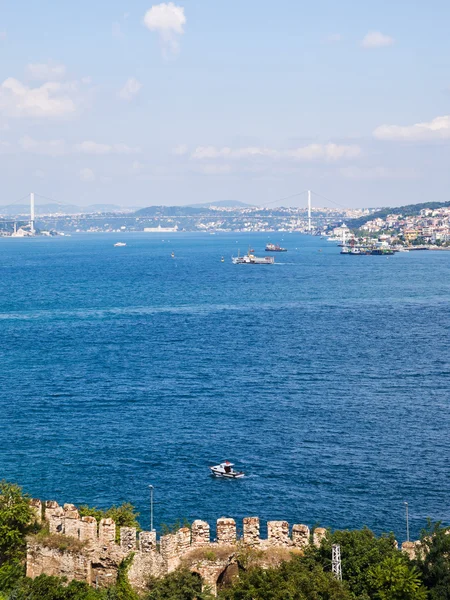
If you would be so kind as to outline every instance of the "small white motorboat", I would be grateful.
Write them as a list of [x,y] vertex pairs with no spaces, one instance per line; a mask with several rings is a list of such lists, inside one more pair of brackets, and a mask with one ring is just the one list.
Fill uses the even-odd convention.
[[231,478],[235,479],[244,477],[244,472],[235,471],[233,468],[234,464],[228,461],[224,461],[218,465],[209,467],[212,473],[212,475],[216,477]]
[[114,247],[123,247],[127,245],[126,243],[122,242],[118,242],[114,244]]

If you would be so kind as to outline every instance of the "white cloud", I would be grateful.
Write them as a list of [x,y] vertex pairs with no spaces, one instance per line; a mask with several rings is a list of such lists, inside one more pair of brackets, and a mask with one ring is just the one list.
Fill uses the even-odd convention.
[[35,80],[43,81],[47,81],[61,78],[65,76],[66,72],[66,67],[60,64],[44,63],[33,63],[27,65],[27,71],[30,77]]
[[393,38],[378,31],[373,31],[366,34],[366,35],[361,42],[361,45],[365,48],[374,48],[385,47],[393,45],[395,41]]
[[125,84],[118,94],[120,98],[126,100],[130,100],[136,96],[142,87],[142,84],[138,80],[132,77],[127,80]]
[[85,141],[75,145],[73,151],[86,154],[96,155],[119,154],[132,154],[139,153],[140,149],[136,147],[131,147],[125,144],[118,143],[114,144],[109,144],[99,143],[92,141]]
[[307,161],[316,160],[321,160],[334,161],[342,159],[356,158],[361,155],[361,148],[356,145],[342,145],[331,143],[326,144],[313,144],[293,150],[288,152],[287,155],[297,160],[303,160]]
[[355,180],[372,180],[395,179],[413,179],[418,176],[417,172],[410,169],[393,169],[380,166],[369,167],[347,166],[339,169],[339,173],[345,178]]
[[231,172],[231,166],[227,164],[221,165],[207,164],[209,165],[202,165],[195,170],[204,174],[213,175],[218,175],[227,174]]
[[17,117],[38,117],[42,118],[49,117],[58,117],[72,115],[76,110],[76,105],[74,100],[71,96],[76,89],[76,85],[74,82],[70,83],[48,82],[43,84],[39,87],[31,88],[23,84],[15,78],[8,78],[0,85],[0,113]]
[[88,168],[84,168],[80,170],[79,175],[80,179],[84,182],[93,182],[95,179],[95,174],[92,169]]
[[437,117],[429,122],[417,123],[409,126],[387,125],[382,125],[376,128],[373,133],[374,137],[381,140],[412,141],[450,139],[450,115],[445,115]]
[[180,144],[172,150],[172,153],[177,156],[183,156],[187,154],[188,152],[188,146],[185,144]]
[[38,141],[26,135],[19,140],[19,145],[21,149],[28,153],[52,156],[60,156],[67,153],[67,148],[65,142],[62,140]]
[[201,146],[196,148],[191,155],[191,158],[198,160],[227,159],[252,159],[257,158],[280,159],[287,159],[299,161],[312,161],[317,160],[334,161],[342,159],[356,158],[361,155],[361,148],[356,145],[341,145],[330,143],[328,144],[313,144],[295,149],[286,151],[281,151],[265,147],[248,147],[233,149],[229,147],[217,148],[213,146]]
[[155,31],[159,34],[163,47],[163,53],[166,57],[176,54],[179,48],[177,37],[184,33],[184,27],[186,20],[183,7],[175,5],[172,1],[153,6],[148,10],[144,16],[144,25],[151,31]]

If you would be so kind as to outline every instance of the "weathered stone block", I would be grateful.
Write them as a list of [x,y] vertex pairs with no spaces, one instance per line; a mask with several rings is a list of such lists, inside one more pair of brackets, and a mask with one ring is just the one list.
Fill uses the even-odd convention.
[[165,564],[167,568],[167,572],[171,572],[177,568],[179,564],[178,541],[178,537],[176,533],[172,534],[165,535],[160,538],[160,552]]
[[58,504],[56,507],[52,507],[48,512],[46,508],[45,514],[49,524],[49,530],[51,534],[58,533],[64,533],[64,512],[62,508]]
[[127,551],[131,551],[136,549],[136,528],[132,527],[120,527],[120,544],[123,550]]
[[80,539],[80,526],[81,522],[79,519],[69,518],[64,518],[64,534],[73,538]]
[[258,517],[247,517],[243,519],[243,539],[244,543],[250,546],[255,546],[260,544],[260,521]]
[[178,554],[181,555],[186,552],[190,550],[191,544],[191,531],[187,526],[178,530],[177,535],[177,540]]
[[217,543],[225,545],[232,545],[236,543],[236,523],[234,519],[223,517],[217,520]]
[[65,517],[71,519],[79,519],[80,517],[79,513],[75,505],[66,503],[63,508]]
[[115,540],[116,528],[115,522],[111,518],[101,519],[99,526],[99,543],[102,545],[108,545],[114,543]]
[[268,539],[270,545],[279,546],[287,546],[291,545],[291,541],[289,535],[289,526],[288,522],[284,521],[270,521],[267,523]]
[[325,538],[326,534],[326,529],[321,527],[318,527],[314,529],[313,536],[313,542],[314,546],[318,547],[320,546],[323,539]]
[[91,516],[86,516],[81,519],[79,526],[79,539],[82,541],[97,542],[97,522],[95,518]]
[[141,552],[147,553],[152,551],[156,549],[156,531],[141,531],[139,534],[139,548]]
[[292,528],[292,542],[295,547],[300,548],[304,548],[308,546],[310,542],[310,530],[308,526],[300,524],[294,524]]
[[199,520],[195,520],[192,524],[191,530],[192,540],[192,546],[202,546],[206,545],[210,543],[210,527],[208,523],[204,521]]

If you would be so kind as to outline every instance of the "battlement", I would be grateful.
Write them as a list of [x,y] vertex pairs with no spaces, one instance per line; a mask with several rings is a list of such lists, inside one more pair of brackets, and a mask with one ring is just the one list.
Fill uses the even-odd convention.
[[[130,582],[137,590],[143,587],[150,576],[163,576],[189,561],[189,555],[198,556],[204,548],[204,556],[217,554],[223,557],[214,562],[205,558],[195,562],[195,569],[214,591],[219,575],[235,560],[236,548],[238,544],[268,552],[273,548],[284,548],[288,551],[301,551],[311,543],[319,545],[326,532],[324,528],[315,528],[312,538],[308,525],[294,524],[291,529],[287,521],[267,521],[267,538],[262,539],[260,535],[260,521],[258,517],[247,517],[242,520],[242,536],[237,535],[236,521],[232,518],[220,517],[216,523],[216,539],[211,541],[211,526],[205,521],[195,520],[190,527],[184,527],[175,532],[160,536],[158,541],[155,531],[138,531],[132,527],[120,527],[118,537],[115,522],[110,518],[102,519],[98,524],[94,517],[81,517],[76,507],[71,504],[60,505],[54,501],[42,502],[34,499],[30,502],[38,522],[47,521],[50,539],[30,540],[28,544],[27,563],[27,575],[34,578],[42,573],[86,581],[90,584],[109,585],[114,581],[120,563],[129,553],[134,552],[133,562],[129,571]],[[78,542],[72,549],[64,544],[59,549],[55,541],[59,535],[74,539]]]

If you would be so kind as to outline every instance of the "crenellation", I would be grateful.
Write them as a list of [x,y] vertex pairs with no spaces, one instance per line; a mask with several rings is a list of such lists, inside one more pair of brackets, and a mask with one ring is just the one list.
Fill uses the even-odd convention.
[[184,528],[179,529],[177,533],[177,551],[179,555],[181,555],[190,550],[191,544],[191,529],[187,527],[182,527]]
[[116,534],[116,526],[114,521],[110,518],[100,519],[99,527],[99,531],[98,535],[99,543],[106,546],[114,543]]
[[204,521],[199,520],[195,520],[192,524],[191,530],[192,538],[192,545],[197,547],[201,546],[210,545],[210,527],[208,523]]
[[63,507],[64,514],[65,518],[72,519],[80,519],[80,516],[78,511],[75,505],[66,503]]
[[76,539],[80,539],[80,529],[81,521],[80,519],[64,517],[64,534],[68,536],[76,538]]
[[216,531],[217,543],[223,545],[232,545],[236,543],[236,523],[234,519],[222,517],[217,520],[217,525]]
[[156,531],[141,531],[139,534],[139,550],[144,553],[148,553],[156,550]]
[[[27,576],[36,577],[42,573],[76,579],[105,588],[115,582],[120,562],[132,552],[134,557],[129,570],[130,582],[137,591],[144,591],[149,576],[162,577],[184,564],[188,564],[190,569],[200,574],[204,581],[214,591],[224,572],[237,566],[236,559],[237,529],[235,519],[222,517],[217,520],[216,531],[216,541],[212,543],[210,537],[210,524],[196,519],[190,528],[184,527],[173,533],[161,536],[158,545],[156,531],[141,531],[137,539],[136,527],[120,527],[120,541],[116,543],[116,524],[111,518],[102,519],[98,525],[93,516],[80,517],[77,508],[71,504],[65,504],[62,508],[56,501],[45,502],[45,518],[48,522],[50,534],[64,534],[85,543],[63,550],[45,545],[45,541],[30,540],[27,550]],[[304,549],[312,542],[308,525],[294,524],[291,535],[288,521],[268,521],[267,526],[267,540],[260,540],[260,521],[258,517],[245,517],[243,521],[243,543],[250,547],[259,547],[261,551],[261,563],[264,567],[264,553],[273,547]],[[314,544],[319,545],[326,533],[325,528],[315,528],[312,538]],[[42,503],[34,499],[31,504],[37,519],[42,512]],[[402,550],[411,554],[416,550],[413,544],[404,544]],[[211,549],[211,553],[195,551],[200,548]],[[228,554],[223,555],[225,546],[230,546]],[[215,554],[221,546],[221,553]]]
[[59,533],[63,534],[65,530],[64,525],[64,513],[63,508],[58,505],[56,507],[52,507],[48,514],[47,518],[47,508],[45,512],[46,518],[49,524],[49,529],[50,533]]
[[85,516],[80,520],[79,525],[79,537],[80,541],[95,543],[98,537],[97,532],[97,522],[95,518],[91,516]]
[[252,546],[256,546],[260,544],[260,521],[258,517],[247,517],[243,519],[243,540],[246,545]]
[[269,545],[276,546],[280,546],[285,547],[291,545],[291,541],[289,535],[289,525],[287,521],[270,521],[267,523],[268,541]]
[[313,536],[313,542],[314,546],[319,547],[320,547],[322,541],[326,536],[327,531],[326,529],[321,527],[318,527],[314,529]]
[[133,551],[137,548],[136,527],[120,527],[120,545],[123,550],[128,551]]
[[310,530],[308,526],[301,524],[294,524],[292,528],[292,542],[294,547],[302,549],[308,546],[310,542]]

